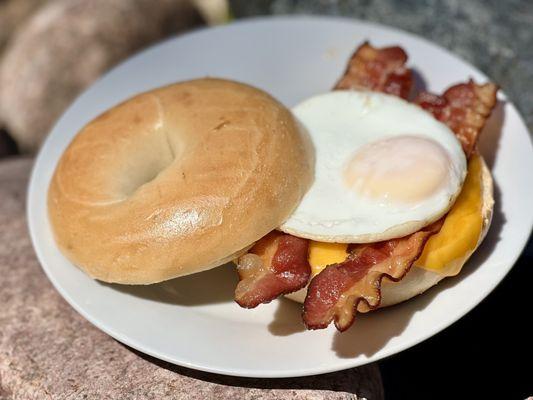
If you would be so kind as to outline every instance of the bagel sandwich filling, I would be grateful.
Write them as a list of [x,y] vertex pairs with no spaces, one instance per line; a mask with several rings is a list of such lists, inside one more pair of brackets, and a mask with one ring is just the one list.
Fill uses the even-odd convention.
[[426,290],[444,277],[456,275],[481,242],[490,222],[493,203],[490,173],[476,147],[477,138],[496,103],[497,86],[491,83],[481,84],[470,81],[451,86],[441,95],[424,92],[414,94],[412,70],[406,67],[407,55],[400,47],[378,49],[365,42],[353,55],[346,71],[332,92],[312,97],[295,106],[292,111],[309,133],[316,150],[315,180],[291,216],[275,231],[259,240],[247,253],[236,259],[239,280],[234,298],[241,307],[252,308],[283,295],[303,303],[303,321],[308,329],[323,329],[333,322],[338,330],[344,331],[352,325],[358,312],[368,312],[381,306],[403,301]]

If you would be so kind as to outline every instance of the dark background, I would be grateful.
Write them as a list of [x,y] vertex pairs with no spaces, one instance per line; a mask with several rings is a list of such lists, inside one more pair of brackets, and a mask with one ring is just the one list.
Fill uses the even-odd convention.
[[[387,400],[452,398],[523,399],[533,394],[533,360],[531,322],[533,315],[532,289],[533,245],[531,239],[528,247],[508,276],[493,293],[471,312],[449,328],[415,347],[379,362]],[[338,1],[311,0],[303,1],[287,0],[261,1],[233,0],[232,5],[236,17],[257,15],[298,13],[347,16],[382,23],[415,33],[443,46],[475,65],[501,86],[511,100],[519,108],[531,132],[533,125],[533,1],[488,1],[430,0],[426,1],[402,0],[373,1],[367,0]],[[533,186],[533,170],[532,180],[523,184]]]
[[379,362],[387,399],[426,399],[451,398],[524,399],[533,393],[533,368],[531,363],[533,359],[531,321],[532,316],[531,285],[533,277],[531,270],[533,262],[533,245],[531,241],[515,266],[501,284],[475,309],[449,328],[415,347]]

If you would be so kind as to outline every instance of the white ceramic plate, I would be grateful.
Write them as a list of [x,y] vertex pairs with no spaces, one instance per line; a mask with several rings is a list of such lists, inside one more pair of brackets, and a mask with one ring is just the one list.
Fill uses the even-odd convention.
[[488,80],[481,72],[442,49],[418,37],[382,26],[345,19],[301,17],[285,17],[243,21],[226,26],[199,31],[166,41],[135,56],[112,70],[75,101],[53,129],[36,162],[30,184],[28,203],[29,226],[36,252],[46,273],[59,292],[81,314],[99,328],[118,340],[140,351],[170,362],[192,368],[231,375],[255,377],[283,377],[316,374],[357,366],[383,358],[415,345],[447,327],[474,307],[499,283],[515,262],[527,241],[533,222],[533,186],[530,181],[533,168],[533,150],[527,130],[515,108],[500,95],[501,101],[481,139],[481,150],[492,169],[496,185],[496,207],[492,226],[482,246],[465,267],[459,277],[447,280],[423,295],[402,305],[361,316],[349,332],[338,334],[334,328],[318,331],[304,331],[300,317],[300,306],[287,300],[279,300],[252,310],[241,309],[231,300],[237,276],[229,265],[203,273],[147,287],[131,287],[103,284],[90,279],[63,257],[53,241],[46,210],[46,193],[54,167],[65,147],[84,124],[109,107],[139,92],[172,82],[209,75],[235,79],[263,88],[290,106],[313,94],[328,91],[343,72],[348,58],[359,44],[368,38],[376,46],[398,44],[407,50],[411,63],[431,90],[438,92],[451,84],[471,77],[481,82]]

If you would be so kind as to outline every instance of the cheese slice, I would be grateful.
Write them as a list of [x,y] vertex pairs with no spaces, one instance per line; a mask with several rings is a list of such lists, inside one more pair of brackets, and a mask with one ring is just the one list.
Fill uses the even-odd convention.
[[344,261],[348,255],[348,244],[340,243],[330,243],[314,241],[311,240],[309,247],[309,255],[308,260],[311,267],[313,276],[324,270],[325,266]]
[[[483,203],[482,170],[482,162],[480,156],[474,154],[469,163],[467,176],[461,192],[445,220],[440,232],[432,236],[425,245],[422,255],[415,263],[417,267],[432,271],[445,276],[450,276],[458,274],[462,266],[464,257],[470,255],[475,249],[482,231],[483,221],[482,211]],[[329,243],[310,241],[309,254],[308,260],[311,266],[313,276],[319,273],[328,265],[344,261],[348,254],[348,244]]]
[[469,256],[475,249],[482,233],[483,221],[483,214],[482,161],[479,155],[474,155],[469,162],[468,173],[463,188],[454,205],[448,214],[440,231],[429,239],[425,246],[421,257],[415,262],[416,266],[447,276],[452,276],[459,273],[465,256]]

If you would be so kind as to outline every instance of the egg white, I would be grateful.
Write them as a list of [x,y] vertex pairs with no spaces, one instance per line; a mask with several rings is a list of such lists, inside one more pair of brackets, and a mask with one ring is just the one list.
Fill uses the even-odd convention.
[[[294,115],[309,135],[315,149],[315,181],[295,211],[279,229],[296,236],[320,241],[343,243],[361,243],[385,240],[410,234],[437,220],[449,210],[460,191],[466,175],[467,165],[464,153],[458,140],[449,128],[420,107],[393,96],[375,92],[357,91],[333,91],[307,99],[293,108]],[[356,151],[368,143],[401,135],[406,135],[431,139],[441,146],[449,157],[448,174],[449,178],[444,186],[423,201],[416,204],[407,204],[376,201],[347,188],[342,177],[346,165]]]

